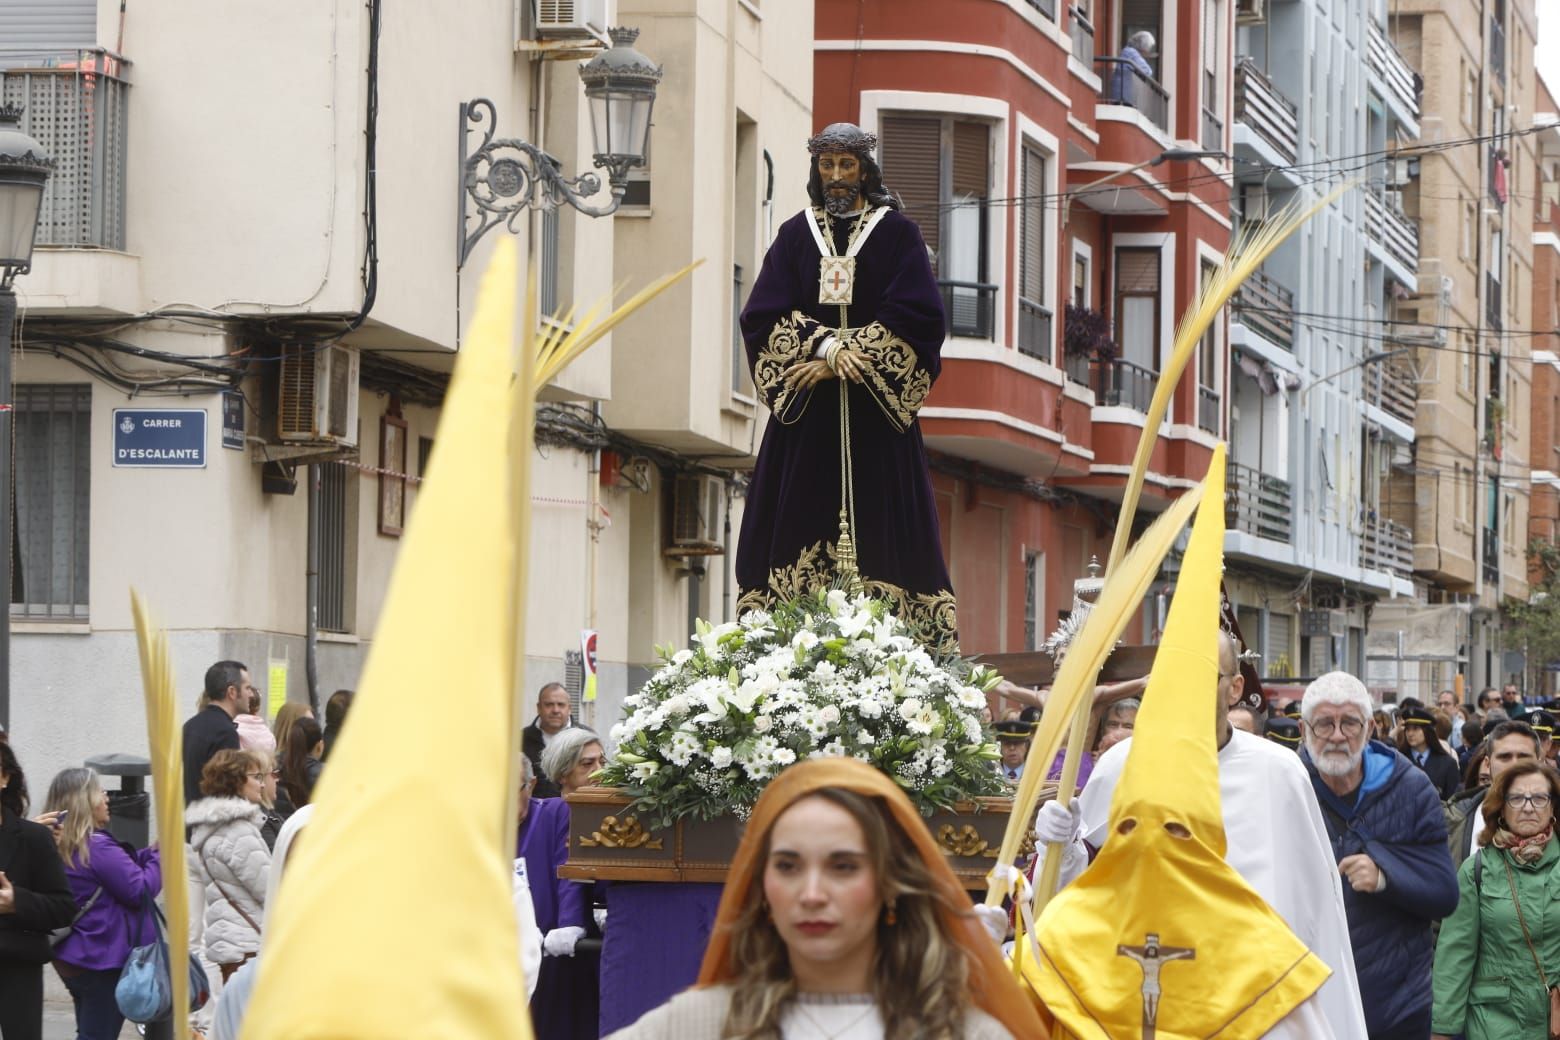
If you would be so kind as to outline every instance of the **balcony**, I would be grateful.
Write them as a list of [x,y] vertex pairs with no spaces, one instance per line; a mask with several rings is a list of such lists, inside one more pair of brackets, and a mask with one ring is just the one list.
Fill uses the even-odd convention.
[[1094,28],[1083,10],[1075,6],[1069,6],[1071,40],[1073,57],[1086,68],[1093,69],[1095,52]]
[[1214,389],[1199,385],[1197,389],[1198,396],[1197,413],[1198,428],[1218,436],[1222,409],[1220,396]]
[[1056,0],[1027,0],[1028,5],[1048,19],[1054,21],[1056,18]]
[[1095,65],[1101,67],[1101,104],[1120,105],[1135,108],[1162,131],[1168,132],[1169,93],[1159,82],[1141,72],[1126,60],[1114,57],[1095,57]]
[[1373,19],[1368,19],[1367,69],[1384,85],[1388,101],[1395,103],[1400,116],[1417,125],[1420,113],[1415,72],[1401,56],[1380,25]]
[[0,102],[24,106],[21,130],[34,138],[57,163],[43,194],[36,245],[74,248],[93,247],[123,251],[125,244],[126,164],[128,96],[127,61],[104,49],[71,52],[44,66],[7,68],[0,76]]
[[1259,269],[1238,287],[1232,305],[1233,314],[1239,322],[1271,343],[1291,351],[1294,347],[1294,306],[1293,293]]
[[1159,375],[1152,369],[1122,359],[1110,360],[1101,358],[1096,365],[1096,391],[1098,404],[1106,406],[1121,406],[1147,413]]
[[1486,272],[1486,309],[1485,316],[1487,325],[1494,331],[1499,332],[1503,330],[1502,315],[1502,288],[1501,283],[1492,273]]
[[1071,353],[1066,353],[1064,357],[1064,370],[1068,378],[1074,382],[1086,387],[1091,386],[1091,360],[1087,355]]
[[1052,312],[1040,304],[1019,296],[1019,307],[1017,347],[1021,353],[1050,363],[1052,356]]
[[1365,366],[1365,387],[1366,401],[1392,416],[1410,425],[1415,422],[1417,403],[1417,384],[1412,368],[1394,358],[1374,365]]
[[1226,480],[1226,524],[1228,529],[1244,532],[1267,540],[1289,543],[1291,539],[1291,491],[1289,483],[1281,478],[1269,476],[1247,466],[1232,462],[1228,468]]
[[1366,570],[1389,573],[1408,579],[1413,577],[1413,531],[1405,525],[1379,516],[1372,510],[1367,513],[1362,534],[1360,564]]
[[950,280],[939,280],[950,336],[984,339],[994,339],[994,304],[997,288],[995,284]]
[[1394,274],[1406,285],[1413,286],[1419,258],[1419,241],[1417,227],[1394,202],[1389,203],[1383,196],[1368,189],[1365,193],[1365,210],[1367,241],[1376,246],[1384,253],[1383,259],[1397,263],[1401,268]]
[[1500,549],[1498,533],[1495,529],[1484,527],[1482,531],[1482,574],[1483,582],[1488,585],[1497,585],[1500,577]]
[[1257,66],[1251,57],[1241,57],[1238,62],[1235,71],[1234,119],[1245,124],[1275,150],[1284,162],[1291,164],[1297,160],[1299,136],[1297,108]]
[[1490,48],[1489,65],[1495,76],[1503,86],[1506,81],[1506,53],[1505,34],[1503,24],[1499,18],[1492,17],[1490,24]]
[[1224,147],[1224,128],[1222,118],[1206,106],[1201,109],[1202,119],[1202,148],[1211,151],[1222,151]]

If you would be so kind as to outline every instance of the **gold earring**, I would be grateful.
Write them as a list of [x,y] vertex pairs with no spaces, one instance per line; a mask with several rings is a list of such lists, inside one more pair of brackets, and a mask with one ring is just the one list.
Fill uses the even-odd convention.
[[884,923],[891,928],[897,924],[896,902],[891,900],[887,905]]

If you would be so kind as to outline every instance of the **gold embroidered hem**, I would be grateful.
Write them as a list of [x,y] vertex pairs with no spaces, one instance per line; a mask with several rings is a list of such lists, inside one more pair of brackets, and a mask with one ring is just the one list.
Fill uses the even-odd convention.
[[754,383],[778,422],[788,425],[799,419],[811,395],[810,391],[800,392],[784,382],[785,373],[796,363],[811,359],[819,342],[830,330],[798,310],[776,322],[764,347],[760,349],[754,364]]
[[[864,594],[887,602],[895,613],[930,652],[943,656],[959,656],[955,595],[947,589],[932,593],[915,593],[893,584],[864,577]],[[840,577],[832,545],[819,542],[799,552],[796,563],[771,569],[767,588],[743,589],[737,604],[738,615],[753,609],[771,609],[776,602],[798,598],[817,589],[833,587]]]
[[913,422],[932,385],[932,378],[929,372],[918,364],[917,357],[910,345],[879,322],[874,322],[862,328],[847,330],[841,336],[843,344],[864,354],[871,362],[866,386],[898,432],[905,432]]

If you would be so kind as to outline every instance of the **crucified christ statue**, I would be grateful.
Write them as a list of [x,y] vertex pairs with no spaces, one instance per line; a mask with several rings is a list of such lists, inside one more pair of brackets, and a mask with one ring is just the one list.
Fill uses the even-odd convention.
[[1196,958],[1194,949],[1160,946],[1158,933],[1147,933],[1144,945],[1136,947],[1118,945],[1118,955],[1130,958],[1138,963],[1143,973],[1143,1011],[1142,1040],[1155,1040],[1157,1013],[1161,993],[1160,974],[1162,964],[1167,961]]

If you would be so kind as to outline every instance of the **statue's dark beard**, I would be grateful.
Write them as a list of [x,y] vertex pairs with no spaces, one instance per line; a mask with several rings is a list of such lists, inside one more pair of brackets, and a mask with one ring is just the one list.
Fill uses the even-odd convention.
[[[854,211],[861,192],[860,183],[854,184],[841,181],[833,181],[824,185],[824,205],[827,212],[833,215],[842,216]],[[836,195],[832,190],[836,188],[845,189],[844,193]]]

